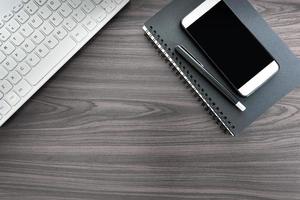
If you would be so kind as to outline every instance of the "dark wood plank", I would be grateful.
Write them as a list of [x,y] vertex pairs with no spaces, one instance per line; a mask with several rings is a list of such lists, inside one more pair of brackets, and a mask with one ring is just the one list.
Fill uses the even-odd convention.
[[[244,199],[251,200],[260,199],[293,200],[300,199],[300,126],[300,88],[295,90],[272,108],[246,131],[245,135],[234,138],[225,136],[188,90],[177,79],[143,35],[141,27],[144,22],[170,1],[166,0],[134,0],[102,31],[98,34],[0,130],[0,199],[30,200],[34,199],[45,200],[79,200],[106,199],[104,200],[145,199]],[[300,0],[253,0],[252,2],[276,31],[287,43],[296,54],[300,57]]]

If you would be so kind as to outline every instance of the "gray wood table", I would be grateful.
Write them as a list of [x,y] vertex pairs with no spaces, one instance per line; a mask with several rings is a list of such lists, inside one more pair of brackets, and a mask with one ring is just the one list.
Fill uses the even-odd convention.
[[[133,0],[130,4],[100,32],[12,118],[0,131],[0,200],[57,200],[102,199],[106,200],[191,199],[244,199],[248,200],[261,199],[291,200],[300,199],[300,87],[294,91],[273,107],[247,130],[243,136],[234,138],[224,135],[193,96],[170,70],[144,36],[141,28],[144,22],[171,0]],[[251,1],[275,30],[287,43],[296,54],[300,56],[300,0],[256,0]]]

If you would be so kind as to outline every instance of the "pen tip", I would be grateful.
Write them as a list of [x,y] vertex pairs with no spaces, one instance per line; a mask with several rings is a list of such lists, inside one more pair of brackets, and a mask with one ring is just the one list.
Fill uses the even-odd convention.
[[245,111],[246,109],[246,107],[240,102],[239,101],[236,105],[236,107],[240,109],[241,111]]

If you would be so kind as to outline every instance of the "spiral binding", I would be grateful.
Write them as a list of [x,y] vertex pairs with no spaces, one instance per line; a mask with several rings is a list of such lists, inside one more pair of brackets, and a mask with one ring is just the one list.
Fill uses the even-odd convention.
[[203,107],[212,117],[220,127],[223,132],[230,135],[235,136],[232,130],[234,130],[235,126],[228,119],[216,104],[209,96],[201,86],[197,82],[195,79],[193,84],[193,77],[187,69],[186,74],[182,71],[186,71],[185,67],[179,59],[172,50],[168,46],[157,32],[157,31],[153,29],[153,26],[150,26],[150,30],[144,25],[143,29],[148,40],[152,42],[154,48],[156,48],[161,56],[169,66],[171,69],[179,78],[184,84],[186,88],[190,88],[193,95],[197,98],[200,103],[201,101]]

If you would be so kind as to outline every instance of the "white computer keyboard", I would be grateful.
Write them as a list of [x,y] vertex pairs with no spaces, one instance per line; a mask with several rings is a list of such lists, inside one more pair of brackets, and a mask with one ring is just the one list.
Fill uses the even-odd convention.
[[4,15],[0,21],[0,127],[51,77],[90,39],[116,14],[130,1],[128,0],[20,0],[20,2]]

